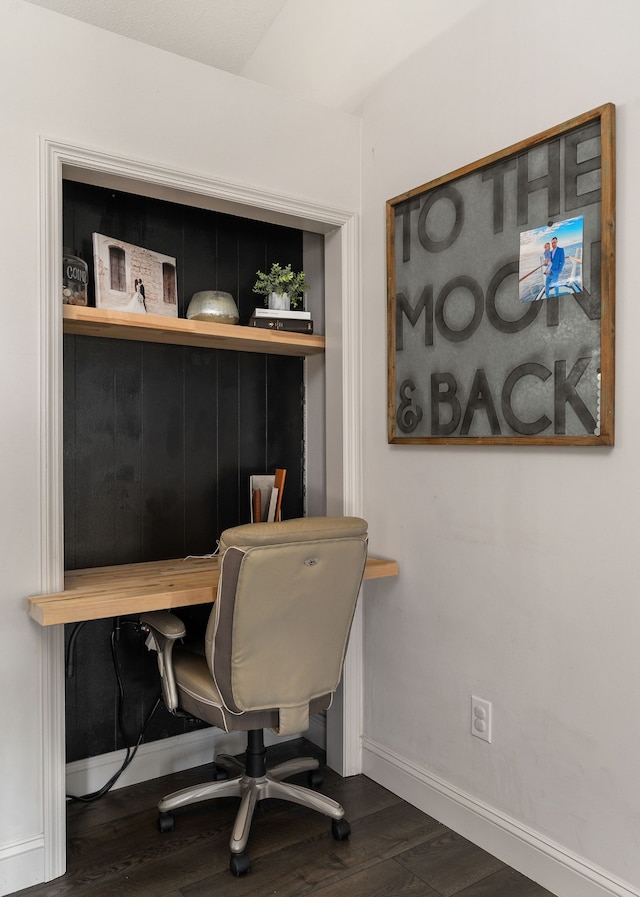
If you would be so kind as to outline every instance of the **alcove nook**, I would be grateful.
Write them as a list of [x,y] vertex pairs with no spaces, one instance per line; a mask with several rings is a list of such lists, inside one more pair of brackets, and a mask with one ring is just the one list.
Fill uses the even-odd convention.
[[[306,358],[307,428],[312,428],[314,444],[322,446],[307,462],[307,513],[360,514],[362,494],[360,462],[360,406],[361,358],[359,330],[360,301],[358,277],[358,224],[355,212],[328,208],[242,186],[54,142],[41,139],[41,272],[40,276],[41,338],[41,457],[42,593],[53,593],[64,588],[63,439],[63,327],[59,289],[63,239],[63,181],[77,182],[298,229],[312,235],[307,245],[324,281],[326,354]],[[43,628],[42,707],[43,742],[47,745],[44,770],[46,868],[48,879],[63,874],[65,866],[65,736],[64,713],[64,630],[60,625]],[[340,694],[327,720],[327,752],[329,764],[343,774],[354,774],[360,770],[362,632],[360,615],[355,620]]]

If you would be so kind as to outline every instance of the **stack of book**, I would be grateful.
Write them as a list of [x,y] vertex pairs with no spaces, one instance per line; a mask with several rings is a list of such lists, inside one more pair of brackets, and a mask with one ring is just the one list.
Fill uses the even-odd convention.
[[249,321],[249,326],[273,330],[279,330],[313,334],[313,322],[309,311],[279,310],[264,308],[255,308],[254,312]]
[[281,507],[286,475],[286,469],[277,469],[273,475],[266,474],[251,475],[249,479],[251,506],[251,522],[272,522],[281,520]]

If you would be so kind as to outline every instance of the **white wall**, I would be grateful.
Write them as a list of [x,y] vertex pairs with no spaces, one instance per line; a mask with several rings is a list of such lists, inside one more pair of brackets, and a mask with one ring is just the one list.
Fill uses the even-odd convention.
[[[152,163],[325,206],[357,211],[359,204],[359,121],[348,115],[309,107],[252,83],[117,36],[17,0],[2,0],[0,7],[0,81],[3,99],[0,126],[0,193],[3,211],[0,217],[0,418],[0,552],[2,625],[0,629],[0,662],[5,691],[0,738],[0,767],[3,811],[0,815],[0,892],[5,894],[40,881],[44,875],[43,770],[47,749],[42,736],[41,666],[43,661],[42,631],[25,615],[25,596],[42,591],[39,468],[40,412],[39,381],[40,224],[39,141],[41,136],[118,156]],[[295,139],[281,126],[284,119],[294,121]]]
[[[425,34],[435,37],[484,0],[398,0],[296,0],[286,3],[241,70],[242,75],[330,107],[352,112],[368,94],[371,84],[379,81],[402,61],[425,44]],[[287,47],[287,53],[280,52],[283,46]]]
[[[640,62],[631,1],[562,0],[548,7],[503,0],[490,0],[388,76],[363,105],[364,483],[373,550],[399,559],[399,580],[369,587],[365,603],[365,769],[406,790],[405,796],[439,813],[562,895],[640,893],[640,711],[640,599],[637,574],[640,525],[640,416],[637,412],[639,308],[635,280],[640,231],[636,200],[640,193]],[[607,102],[617,105],[617,322],[616,447],[607,448],[389,446],[386,441],[384,201]],[[469,736],[470,694],[493,701],[494,735],[492,745]]]
[[[364,416],[365,501],[373,551],[400,559],[400,579],[367,585],[365,609],[365,764],[422,804],[566,897],[640,893],[640,778],[637,773],[640,610],[636,586],[639,478],[636,458],[640,421],[634,413],[635,334],[640,331],[640,308],[631,286],[640,231],[632,198],[640,194],[636,149],[640,142],[639,63],[631,0],[617,0],[605,7],[592,0],[560,0],[549,10],[507,0],[490,0],[383,81],[362,109]],[[386,444],[384,204],[388,198],[610,100],[618,106],[617,443],[614,449],[432,447],[391,447]],[[42,771],[46,750],[41,733],[41,633],[24,613],[24,596],[40,591],[39,404],[39,136],[51,138],[341,208],[359,208],[359,121],[277,95],[250,83],[14,0],[0,4],[1,137],[0,298],[0,469],[1,669],[7,689],[0,738],[3,810],[0,820],[0,894],[42,879]],[[468,735],[469,696],[473,692],[494,702],[494,741],[490,746]],[[280,119],[296,116],[298,141],[281,140]]]

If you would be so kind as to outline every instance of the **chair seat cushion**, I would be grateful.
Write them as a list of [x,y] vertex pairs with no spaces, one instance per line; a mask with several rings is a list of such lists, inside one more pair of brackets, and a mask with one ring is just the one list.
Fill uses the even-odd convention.
[[[253,711],[234,714],[225,707],[215,682],[211,674],[204,654],[192,649],[176,646],[173,655],[173,666],[179,697],[180,708],[198,718],[227,731],[246,731],[254,729],[269,728],[275,729],[280,725],[278,709]],[[325,710],[330,706],[332,696],[328,694],[312,701],[309,710],[310,716]]]

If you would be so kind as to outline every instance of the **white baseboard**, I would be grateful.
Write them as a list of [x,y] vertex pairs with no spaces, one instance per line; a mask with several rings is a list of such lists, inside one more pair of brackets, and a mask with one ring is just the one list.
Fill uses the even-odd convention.
[[[246,734],[242,732],[227,733],[212,727],[140,745],[134,759],[113,786],[113,790],[212,762],[217,753],[239,754],[244,751],[246,744]],[[83,795],[97,791],[117,772],[125,758],[125,751],[123,750],[72,762],[66,765],[66,794]],[[325,744],[314,739],[323,737],[322,723],[313,717],[312,728],[304,735],[315,744]],[[265,745],[269,745],[291,740],[300,736],[279,737],[265,730]]]
[[439,821],[560,897],[640,897],[640,891],[592,864],[587,860],[466,793],[422,768],[418,767],[373,741],[363,738],[363,773],[406,801]]
[[38,835],[0,847],[0,895],[7,895],[45,881],[44,835]]
[[[114,785],[113,790],[163,776],[175,772],[213,762],[216,753],[226,753],[237,754],[244,750],[246,739],[243,733],[226,733],[216,728],[206,728],[141,745],[134,759]],[[66,765],[66,794],[81,795],[96,792],[118,771],[127,753],[122,750],[73,762]]]

